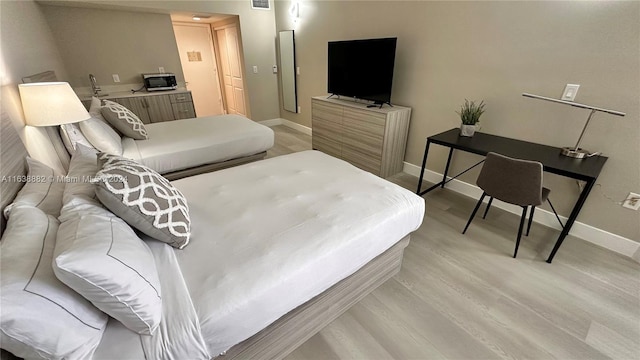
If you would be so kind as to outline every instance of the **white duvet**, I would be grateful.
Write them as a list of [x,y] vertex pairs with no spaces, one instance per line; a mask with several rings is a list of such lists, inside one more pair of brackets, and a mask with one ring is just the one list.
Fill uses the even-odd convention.
[[208,164],[220,162],[241,157],[253,155],[270,149],[274,143],[274,133],[270,128],[238,115],[220,115],[148,124],[144,125],[149,135],[149,140],[136,140],[126,137],[122,137],[123,156],[134,160],[152,168],[162,174]]
[[[176,327],[188,329],[182,333],[157,334],[161,339],[137,342],[122,335],[126,328],[114,329],[110,323],[96,358],[101,359],[115,356],[102,345],[120,341],[119,348],[138,347],[125,354],[146,353],[148,358],[200,358],[192,354],[179,355],[172,351],[150,354],[152,344],[174,343],[177,350],[192,342],[202,358],[213,357],[250,337],[283,315],[317,295],[354,272],[420,226],[424,213],[424,200],[409,191],[337,159],[316,151],[306,151],[248,164],[239,167],[182,179],[173,182],[188,199],[192,222],[192,238],[185,250],[173,250],[181,274],[188,298],[163,300],[163,305],[184,316],[162,318],[168,330]],[[176,300],[181,304],[179,310],[171,306]],[[205,352],[200,341],[204,342]]]

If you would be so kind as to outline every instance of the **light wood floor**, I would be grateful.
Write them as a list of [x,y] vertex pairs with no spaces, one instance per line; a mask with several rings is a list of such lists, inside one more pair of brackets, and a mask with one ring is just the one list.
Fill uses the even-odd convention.
[[[372,293],[288,356],[287,360],[310,359],[617,359],[640,359],[640,264],[579,239],[568,237],[551,265],[544,262],[559,232],[538,224],[533,225],[530,236],[522,240],[517,259],[511,258],[519,217],[493,207],[484,221],[479,215],[465,235],[460,234],[476,201],[445,189],[426,194],[426,215],[422,226],[412,235],[400,273]],[[276,144],[267,156],[275,156],[311,148],[311,137],[284,126],[275,126]],[[410,190],[415,190],[418,178],[402,173],[388,179]]]

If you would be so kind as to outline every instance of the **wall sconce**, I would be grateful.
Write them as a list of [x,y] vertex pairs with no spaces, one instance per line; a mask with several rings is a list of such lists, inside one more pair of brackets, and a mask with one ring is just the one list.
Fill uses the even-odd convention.
[[295,0],[291,0],[291,5],[289,9],[289,13],[293,19],[294,22],[298,22],[297,21],[299,17],[299,8],[300,6],[299,1]]

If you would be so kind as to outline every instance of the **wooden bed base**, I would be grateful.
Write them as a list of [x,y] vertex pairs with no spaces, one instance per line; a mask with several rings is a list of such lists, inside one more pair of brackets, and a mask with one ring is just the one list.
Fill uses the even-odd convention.
[[182,178],[215,171],[240,165],[264,159],[268,152],[265,151],[260,153],[248,156],[232,159],[225,161],[216,163],[208,164],[164,174],[161,175],[169,180],[176,180]]
[[392,247],[374,259],[350,276],[344,279],[317,296],[288,313],[255,335],[241,343],[236,345],[224,354],[214,358],[217,360],[246,359],[282,359],[314,335],[387,280],[399,272],[402,262],[404,250],[409,242],[411,236],[407,235]]

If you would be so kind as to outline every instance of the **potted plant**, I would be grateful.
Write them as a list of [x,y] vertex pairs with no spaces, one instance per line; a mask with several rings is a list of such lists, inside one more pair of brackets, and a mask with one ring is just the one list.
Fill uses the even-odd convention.
[[485,104],[482,100],[478,105],[475,101],[470,101],[465,98],[465,103],[461,107],[460,112],[456,111],[460,116],[462,124],[461,125],[460,135],[470,137],[475,133],[480,116],[484,113],[484,108]]

